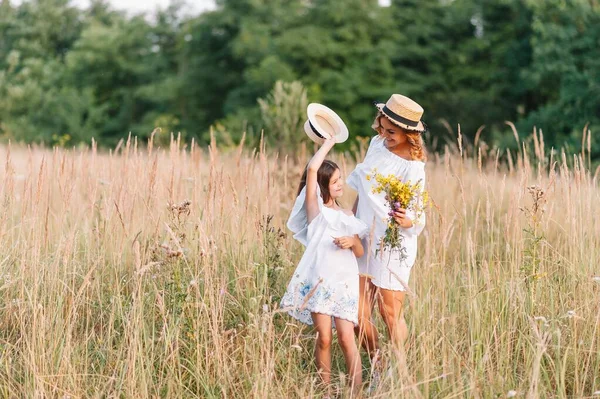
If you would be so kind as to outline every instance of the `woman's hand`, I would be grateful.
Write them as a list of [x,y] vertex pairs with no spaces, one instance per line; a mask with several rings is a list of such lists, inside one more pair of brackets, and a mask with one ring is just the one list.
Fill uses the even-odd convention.
[[356,244],[356,238],[351,236],[344,236],[342,237],[334,238],[333,243],[341,249],[349,249],[355,246]]
[[400,227],[405,228],[409,228],[413,226],[413,223],[411,219],[407,217],[406,213],[406,209],[398,208],[397,210],[393,211],[392,215],[395,221]]

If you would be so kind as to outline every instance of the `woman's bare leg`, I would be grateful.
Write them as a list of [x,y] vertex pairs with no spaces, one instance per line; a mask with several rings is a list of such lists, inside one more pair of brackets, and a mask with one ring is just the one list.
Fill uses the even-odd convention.
[[362,368],[360,355],[356,343],[353,331],[354,324],[347,320],[335,318],[335,323],[338,336],[338,341],[343,352],[345,359],[348,373],[350,377],[350,386],[353,393],[357,395],[360,391],[362,384]]
[[328,395],[330,391],[331,359],[332,326],[331,316],[317,313],[311,313],[314,325],[317,332],[315,348],[315,360],[318,373],[326,387]]
[[375,302],[375,296],[378,288],[372,283],[370,278],[362,275],[359,278],[359,290],[360,294],[359,299],[359,306],[358,325],[355,329],[355,333],[362,347],[365,348],[371,359],[375,356],[378,348],[378,334],[375,326],[372,320],[372,312]]
[[397,349],[403,348],[406,339],[408,335],[408,329],[403,314],[403,305],[405,297],[405,292],[401,291],[395,291],[378,288],[378,298],[379,310],[388,329],[390,339]]

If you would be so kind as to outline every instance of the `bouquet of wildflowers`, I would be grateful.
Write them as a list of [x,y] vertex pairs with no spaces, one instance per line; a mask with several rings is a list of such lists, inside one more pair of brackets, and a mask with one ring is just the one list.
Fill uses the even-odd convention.
[[386,232],[384,236],[381,240],[379,250],[387,249],[391,251],[396,249],[400,252],[403,259],[405,258],[405,250],[402,244],[403,237],[400,233],[400,227],[393,218],[393,211],[400,209],[413,210],[416,216],[412,222],[416,224],[417,220],[424,210],[428,200],[428,193],[422,190],[422,183],[420,180],[414,183],[409,182],[403,182],[394,175],[384,176],[374,171],[373,175],[368,175],[366,179],[370,180],[374,179],[376,183],[372,188],[373,192],[378,194],[384,192],[390,208]]

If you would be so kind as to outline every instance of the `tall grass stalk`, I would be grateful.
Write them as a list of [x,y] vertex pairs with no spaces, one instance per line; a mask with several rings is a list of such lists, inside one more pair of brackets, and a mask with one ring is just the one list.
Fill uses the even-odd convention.
[[[214,140],[207,150],[173,137],[169,148],[160,148],[151,142],[142,148],[132,136],[112,151],[102,152],[95,148],[72,150],[14,146],[0,147],[0,202],[0,395],[4,397],[112,397],[293,398],[318,397],[322,394],[313,365],[313,333],[278,310],[278,302],[303,249],[283,227],[294,200],[296,185],[310,152],[305,149],[297,156],[282,156],[268,151],[263,147],[220,152]],[[412,292],[406,310],[410,334],[404,353],[394,353],[391,373],[385,376],[373,397],[504,397],[509,394],[532,397],[584,397],[600,390],[600,224],[598,179],[585,153],[572,155],[544,150],[542,132],[534,136],[534,151],[528,148],[530,141],[519,142],[519,153],[463,145],[432,156],[427,168],[432,203],[410,284]],[[543,212],[534,212],[535,200],[528,187],[544,188]],[[352,154],[334,154],[347,175],[354,165]],[[334,370],[344,370],[341,352],[334,348]],[[343,201],[349,208],[355,194],[347,190]],[[364,155],[366,142],[355,150]]]

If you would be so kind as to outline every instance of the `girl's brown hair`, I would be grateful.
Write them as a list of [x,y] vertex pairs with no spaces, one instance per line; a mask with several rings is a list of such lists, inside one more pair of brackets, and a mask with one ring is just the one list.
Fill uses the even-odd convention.
[[[399,126],[394,125],[405,134],[410,145],[410,149],[409,149],[412,160],[416,160],[424,162],[427,160],[427,155],[424,143],[422,136],[423,132],[412,131],[404,129]],[[385,116],[379,113],[372,124],[372,128],[378,133],[380,133],[381,124],[380,119]]]
[[[331,195],[329,191],[329,185],[331,178],[335,171],[340,169],[338,165],[332,161],[324,160],[322,164],[319,168],[317,174],[317,182],[320,189],[321,194],[323,201],[325,204],[329,202],[331,198]],[[297,195],[299,195],[302,190],[306,185],[308,166],[304,170],[298,189]]]

